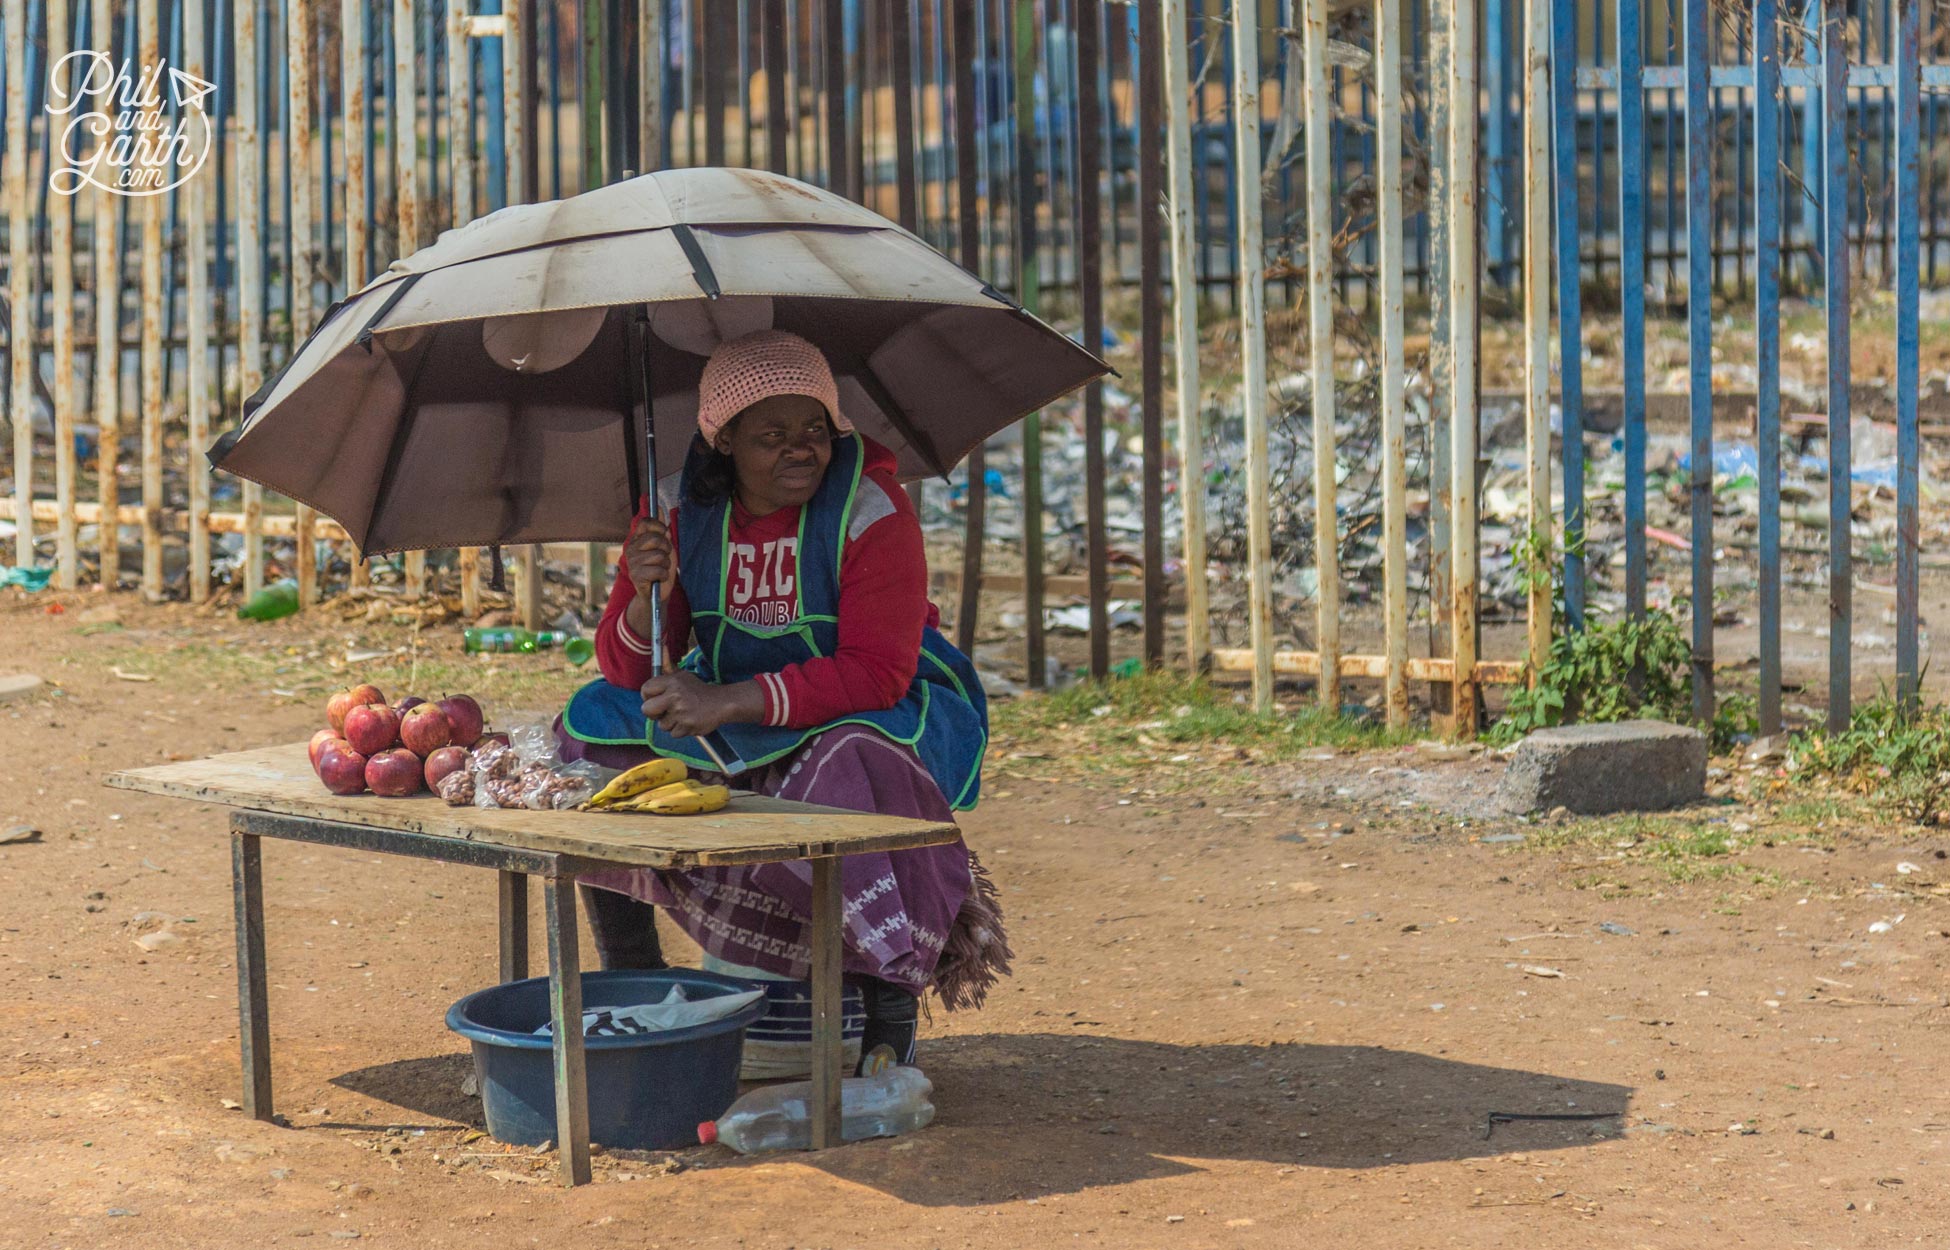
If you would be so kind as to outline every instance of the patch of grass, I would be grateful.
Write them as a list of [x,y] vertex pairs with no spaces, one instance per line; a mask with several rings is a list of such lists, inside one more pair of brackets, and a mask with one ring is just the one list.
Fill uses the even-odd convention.
[[387,650],[387,655],[355,663],[345,662],[345,643],[256,641],[165,638],[125,643],[69,653],[68,661],[82,667],[145,674],[172,686],[193,685],[220,688],[245,696],[300,703],[321,702],[333,691],[362,680],[376,685],[392,699],[414,692],[429,697],[465,692],[482,700],[492,711],[550,712],[562,706],[573,691],[595,674],[590,669],[572,669],[557,655],[469,655],[458,650],[458,639],[441,638],[437,645],[417,645],[403,630],[403,640],[389,636],[352,649]]
[[991,704],[993,760],[1010,764],[1042,757],[1060,761],[1072,769],[1098,773],[1136,772],[1159,764],[1242,762],[1271,763],[1293,758],[1304,751],[1325,748],[1352,750],[1403,745],[1422,735],[1416,731],[1391,731],[1376,723],[1331,715],[1311,706],[1291,713],[1262,714],[1206,681],[1169,671],[1074,685],[1046,695],[1033,695]]
[[1836,734],[1814,728],[1798,738],[1794,746],[1795,772],[1804,776],[1830,779],[1908,821],[1925,826],[1937,825],[1950,815],[1950,705],[1906,707],[1886,689],[1875,699],[1854,708],[1848,728]]

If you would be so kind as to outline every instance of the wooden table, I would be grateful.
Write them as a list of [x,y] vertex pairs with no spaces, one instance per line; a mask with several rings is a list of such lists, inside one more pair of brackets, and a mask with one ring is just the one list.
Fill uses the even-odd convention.
[[545,900],[560,1170],[565,1185],[591,1179],[575,884],[578,874],[616,867],[687,868],[807,859],[812,864],[813,1148],[840,1144],[842,902],[839,856],[945,843],[959,835],[955,825],[835,809],[753,795],[739,795],[722,812],[684,817],[452,807],[430,794],[408,799],[331,795],[308,763],[306,743],[300,743],[110,774],[103,781],[113,787],[232,807],[231,833],[244,1111],[262,1121],[272,1117],[260,840],[268,837],[491,868],[499,872],[499,956],[502,981],[527,977],[527,878],[542,877]]

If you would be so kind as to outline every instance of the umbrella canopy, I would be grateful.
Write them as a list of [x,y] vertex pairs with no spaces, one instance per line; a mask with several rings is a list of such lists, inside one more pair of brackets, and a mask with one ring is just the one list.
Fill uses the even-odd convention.
[[[363,552],[625,538],[644,481],[645,421],[633,371],[633,339],[645,341],[662,473],[674,470],[695,429],[698,382],[706,354],[720,341],[765,326],[794,331],[820,346],[834,368],[843,411],[861,432],[895,450],[904,479],[945,473],[988,436],[1110,370],[1101,360],[879,214],[788,177],[756,170],[705,168],[655,172],[563,200],[507,208],[449,231],[331,309],[279,374],[245,404],[245,422],[210,449],[211,464],[312,506],[341,523]],[[650,334],[632,334],[635,318],[647,318]]]

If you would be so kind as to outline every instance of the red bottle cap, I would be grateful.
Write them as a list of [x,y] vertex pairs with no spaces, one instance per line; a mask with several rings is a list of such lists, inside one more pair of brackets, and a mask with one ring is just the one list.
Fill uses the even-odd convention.
[[718,1127],[715,1121],[706,1121],[699,1124],[697,1131],[699,1141],[703,1144],[714,1144],[718,1139]]

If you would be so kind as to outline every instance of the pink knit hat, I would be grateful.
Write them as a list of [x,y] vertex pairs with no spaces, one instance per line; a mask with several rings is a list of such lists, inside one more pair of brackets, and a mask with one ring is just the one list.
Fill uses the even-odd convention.
[[806,339],[787,331],[769,329],[756,331],[721,344],[711,353],[702,371],[699,389],[698,424],[707,442],[714,442],[719,432],[744,409],[764,399],[780,395],[806,395],[821,401],[837,430],[850,434],[854,426],[840,411],[837,387],[829,364],[820,350]]

